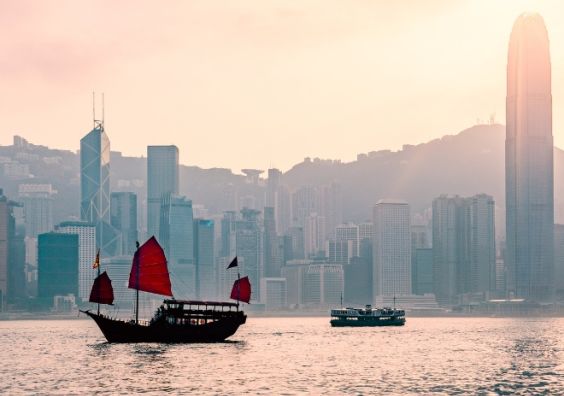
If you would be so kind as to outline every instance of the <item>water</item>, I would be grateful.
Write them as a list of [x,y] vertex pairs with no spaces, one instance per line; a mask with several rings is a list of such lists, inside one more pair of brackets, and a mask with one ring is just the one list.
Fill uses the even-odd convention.
[[175,345],[159,344],[107,344],[91,320],[47,321],[0,321],[0,394],[123,394],[134,393],[161,394],[166,392],[176,394],[362,394],[422,394],[436,392],[447,394],[564,394],[564,319],[438,318],[408,318],[406,326],[395,328],[330,328],[327,318],[251,318],[228,343]]

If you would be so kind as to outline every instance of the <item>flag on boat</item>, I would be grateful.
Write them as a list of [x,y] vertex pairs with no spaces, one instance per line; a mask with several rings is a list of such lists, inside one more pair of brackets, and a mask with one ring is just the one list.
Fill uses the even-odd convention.
[[248,277],[246,276],[235,281],[232,289],[230,298],[235,300],[244,302],[249,303],[251,298],[251,285]]
[[98,249],[95,259],[92,265],[92,268],[95,269],[99,267],[100,265],[100,249]]
[[112,305],[114,298],[113,289],[110,278],[105,271],[95,279],[90,295],[89,302]]
[[228,266],[227,269],[234,268],[232,267],[237,267],[238,265],[238,260],[236,255],[235,257]]

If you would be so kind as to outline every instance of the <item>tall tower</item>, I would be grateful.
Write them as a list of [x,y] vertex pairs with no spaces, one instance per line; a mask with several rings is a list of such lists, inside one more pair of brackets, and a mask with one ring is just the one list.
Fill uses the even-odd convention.
[[110,224],[110,141],[104,129],[103,121],[95,121],[94,128],[85,136],[80,141],[81,190],[81,220],[96,224],[102,221]]
[[507,261],[510,277],[509,289],[514,291],[516,296],[540,301],[552,299],[553,283],[553,245],[554,209],[553,186],[553,146],[552,123],[551,71],[548,34],[542,18],[539,14],[523,14],[516,20],[510,37],[507,70],[506,128],[506,203]]
[[148,236],[159,236],[161,199],[169,194],[179,194],[179,152],[177,146],[172,145],[168,146],[147,146],[147,230]]
[[373,213],[374,234],[373,273],[373,290],[374,302],[379,297],[383,296],[406,295],[411,294],[411,246],[410,223],[410,209],[408,203],[397,200],[381,200],[374,206]]

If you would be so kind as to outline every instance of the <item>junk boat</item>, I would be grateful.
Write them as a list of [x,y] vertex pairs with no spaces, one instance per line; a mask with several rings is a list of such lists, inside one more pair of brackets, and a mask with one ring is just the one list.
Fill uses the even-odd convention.
[[385,326],[403,326],[406,320],[404,310],[386,307],[382,308],[372,308],[371,305],[366,305],[365,308],[352,308],[350,307],[331,310],[331,318],[330,323],[332,327],[362,327]]
[[[166,258],[163,250],[153,236],[134,253],[128,288],[136,289],[135,319],[127,321],[109,317],[100,313],[100,304],[113,304],[113,290],[110,279],[105,271],[100,275],[99,252],[93,265],[98,271],[98,275],[94,282],[89,301],[98,303],[97,314],[88,310],[82,312],[94,320],[107,340],[112,343],[156,342],[175,343],[210,342],[221,342],[234,334],[240,326],[246,323],[246,315],[239,307],[239,301],[249,303],[251,295],[251,287],[248,277],[236,277],[230,297],[238,302],[218,302],[187,300],[177,300],[173,298]],[[170,297],[164,301],[150,321],[139,320],[139,290]],[[238,266],[237,257],[229,264],[228,269]]]

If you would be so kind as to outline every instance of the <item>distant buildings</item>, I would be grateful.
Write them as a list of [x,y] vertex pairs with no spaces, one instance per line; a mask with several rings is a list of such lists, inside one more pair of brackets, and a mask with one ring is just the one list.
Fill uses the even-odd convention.
[[3,189],[0,189],[0,312],[6,309],[8,304],[15,303],[21,298],[25,297],[25,280],[24,276],[25,254],[25,250],[23,230],[19,229],[16,219],[17,216],[16,211],[21,205],[8,199],[3,193]]
[[411,294],[411,246],[410,223],[410,210],[407,202],[391,200],[381,200],[374,206],[373,217],[374,230],[373,273],[373,290],[374,300],[380,296],[406,295]]
[[285,309],[288,307],[287,294],[287,282],[286,278],[276,277],[275,278],[269,277],[261,278],[261,283],[260,287],[261,293],[260,302],[265,305],[265,310],[268,311]]
[[78,292],[78,274],[79,268],[76,263],[79,262],[79,235],[75,234],[52,233],[38,235],[38,297],[41,303],[45,307],[49,307],[53,305],[55,296],[65,296],[71,294],[76,296]]
[[507,242],[506,263],[510,271],[509,287],[517,297],[540,301],[547,301],[553,299],[554,283],[554,200],[551,71],[548,34],[542,17],[537,14],[523,14],[516,20],[510,37],[507,70],[506,143],[505,157],[506,191],[506,226]]
[[63,222],[56,227],[57,233],[78,235],[78,244],[79,248],[78,259],[75,263],[78,271],[78,294],[74,294],[83,301],[88,301],[93,282],[96,276],[96,271],[91,267],[94,261],[97,253],[96,232],[96,225],[86,222]]
[[480,293],[485,296],[496,289],[495,276],[496,265],[494,201],[492,197],[484,194],[480,194],[469,198],[441,196],[433,200],[433,267],[434,290],[438,302],[442,304],[458,304],[460,295],[467,293]]
[[111,203],[110,218],[111,224],[121,235],[121,251],[123,254],[132,255],[136,249],[136,243],[138,239],[137,212],[137,197],[135,193],[129,192],[113,192],[111,195]]
[[282,269],[282,275],[287,281],[287,297],[289,306],[294,307],[314,308],[334,306],[340,304],[344,289],[344,275],[343,266],[339,264],[334,264],[321,261],[307,260],[291,260]]
[[54,227],[53,220],[53,195],[57,192],[53,189],[51,184],[20,184],[18,187],[18,201],[23,204],[25,220],[25,231],[27,237],[36,238],[40,234],[52,231]]
[[217,296],[214,245],[214,224],[213,220],[199,219],[194,219],[194,261],[196,273],[196,298],[206,300],[214,300]]
[[263,273],[263,234],[258,222],[260,212],[252,209],[242,209],[241,214],[242,218],[236,221],[235,226],[235,250],[236,256],[244,259],[245,267],[245,274],[249,276],[249,280],[253,286],[253,292],[251,298],[257,301],[260,297],[260,279]]
[[169,146],[147,146],[147,230],[148,236],[159,236],[161,201],[162,197],[168,194],[179,194],[179,152],[177,146],[171,145]]
[[172,285],[175,296],[187,298],[194,298],[196,294],[195,282],[196,270],[194,266],[194,232],[192,202],[185,197],[168,193],[170,194],[163,194],[160,212],[161,220],[159,230],[159,241],[164,250],[169,262],[169,269],[172,274]]

